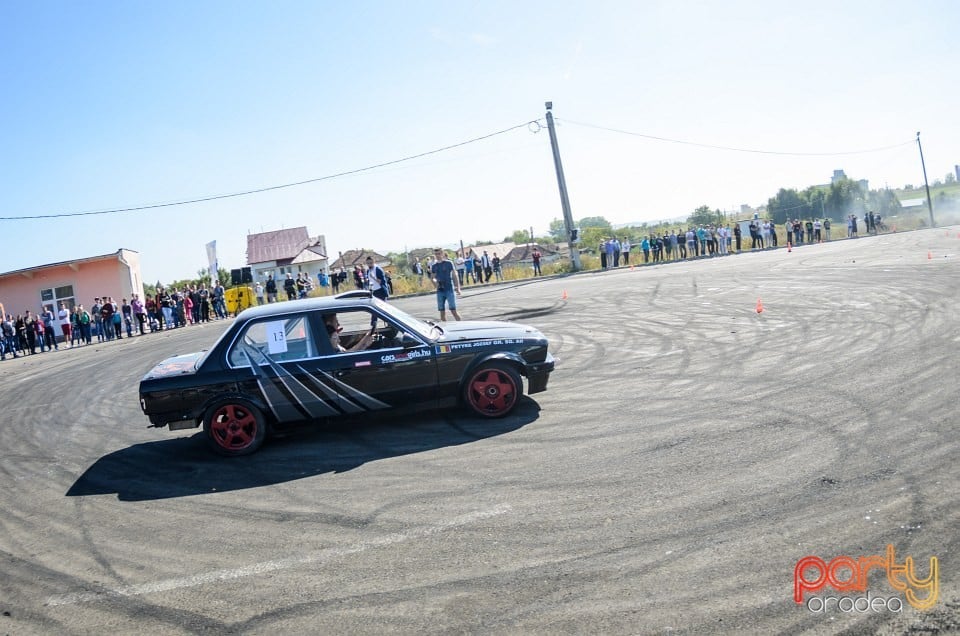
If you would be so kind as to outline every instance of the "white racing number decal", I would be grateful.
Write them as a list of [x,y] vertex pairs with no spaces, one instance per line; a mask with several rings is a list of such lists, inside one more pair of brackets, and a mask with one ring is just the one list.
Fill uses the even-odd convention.
[[282,320],[266,323],[266,335],[269,354],[277,354],[288,352],[287,342],[285,336],[285,321]]

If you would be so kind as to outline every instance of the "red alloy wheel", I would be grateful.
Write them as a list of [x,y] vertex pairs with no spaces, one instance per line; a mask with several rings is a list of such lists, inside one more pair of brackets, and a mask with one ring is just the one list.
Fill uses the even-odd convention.
[[520,379],[515,372],[510,369],[498,365],[481,367],[470,378],[466,386],[466,394],[467,402],[475,413],[489,417],[500,417],[510,412],[516,404],[522,391]]
[[213,447],[217,452],[228,455],[239,455],[248,454],[256,450],[261,444],[265,436],[264,421],[255,407],[246,404],[240,400],[232,400],[215,406],[209,411],[205,422],[208,436]]

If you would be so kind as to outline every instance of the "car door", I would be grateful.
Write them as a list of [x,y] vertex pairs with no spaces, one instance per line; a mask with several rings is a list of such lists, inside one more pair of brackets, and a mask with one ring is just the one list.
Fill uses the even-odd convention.
[[257,396],[276,421],[282,424],[337,415],[341,413],[339,392],[329,373],[328,359],[320,353],[312,316],[306,312],[293,312],[250,321],[238,335],[227,351],[227,365],[238,373],[238,385],[243,393]]
[[434,348],[420,336],[394,320],[368,307],[358,307],[338,310],[337,317],[342,328],[340,335],[341,342],[349,349],[367,332],[375,320],[380,338],[368,348],[354,351],[335,351],[328,345],[325,366],[330,371],[340,396],[339,406],[344,413],[355,413],[367,410],[400,409],[426,404],[432,406],[436,399],[437,374]]

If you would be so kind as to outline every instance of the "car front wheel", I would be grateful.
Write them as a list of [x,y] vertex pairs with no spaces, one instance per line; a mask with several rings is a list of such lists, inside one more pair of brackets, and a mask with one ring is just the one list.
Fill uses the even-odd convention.
[[262,444],[266,435],[266,423],[263,415],[258,408],[245,399],[239,398],[229,398],[216,403],[207,410],[203,420],[204,432],[209,445],[214,452],[227,456],[239,456],[254,453]]
[[486,417],[503,417],[512,411],[517,404],[522,393],[522,381],[518,373],[507,365],[495,363],[489,363],[480,366],[469,374],[464,387],[464,401],[473,412]]

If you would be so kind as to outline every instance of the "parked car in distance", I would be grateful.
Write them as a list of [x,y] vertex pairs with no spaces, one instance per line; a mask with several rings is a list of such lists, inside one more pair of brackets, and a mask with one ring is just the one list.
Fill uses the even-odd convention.
[[269,434],[344,415],[462,405],[474,414],[492,418],[505,416],[514,409],[523,393],[523,377],[527,378],[527,394],[544,391],[554,364],[545,336],[533,327],[507,322],[425,322],[371,296],[369,292],[357,291],[333,297],[308,299],[264,305],[245,310],[208,351],[175,356],[159,363],[142,378],[139,387],[141,408],[154,427],[178,430],[201,427],[212,450],[228,457],[256,452]]

